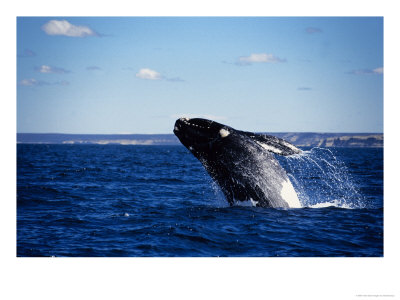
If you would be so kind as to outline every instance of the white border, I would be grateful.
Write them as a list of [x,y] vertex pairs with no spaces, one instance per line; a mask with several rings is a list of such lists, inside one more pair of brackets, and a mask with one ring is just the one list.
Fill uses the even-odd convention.
[[[274,1],[273,5],[265,1],[175,1],[142,1],[129,4],[122,0],[87,2],[74,0],[63,3],[59,1],[15,1],[2,7],[1,29],[2,45],[1,56],[3,71],[1,75],[3,91],[1,102],[2,153],[1,158],[2,189],[6,189],[1,200],[1,299],[166,299],[364,299],[356,295],[395,295],[394,300],[400,296],[398,281],[398,227],[399,197],[396,190],[399,165],[397,156],[398,142],[398,93],[399,47],[398,43],[399,13],[397,6],[386,1]],[[173,259],[151,258],[102,259],[16,258],[15,150],[16,109],[15,98],[16,16],[157,16],[161,15],[184,16],[384,16],[385,32],[385,128],[385,258],[221,258]]]

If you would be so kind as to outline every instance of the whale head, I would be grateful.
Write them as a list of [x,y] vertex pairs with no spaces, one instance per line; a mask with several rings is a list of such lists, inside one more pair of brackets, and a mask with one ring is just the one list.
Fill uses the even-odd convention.
[[[178,137],[182,144],[194,154],[197,158],[205,156],[219,148],[224,144],[229,143],[231,148],[236,144],[246,143],[249,146],[249,139],[251,143],[255,143],[260,147],[269,152],[284,156],[296,154],[300,153],[302,151],[290,143],[284,140],[274,136],[249,132],[241,131],[220,123],[210,120],[199,118],[195,118],[191,119],[187,118],[181,118],[176,120],[173,132]],[[232,140],[236,140],[234,144],[232,144]]]
[[232,128],[214,121],[200,118],[181,118],[176,120],[173,132],[185,147],[191,151],[197,158],[207,157],[210,152],[214,149],[233,133],[235,130]]

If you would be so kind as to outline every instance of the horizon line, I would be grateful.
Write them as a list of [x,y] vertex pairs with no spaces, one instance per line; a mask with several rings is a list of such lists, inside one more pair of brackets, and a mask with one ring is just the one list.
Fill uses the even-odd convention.
[[[172,133],[72,133],[50,132],[16,132],[16,134],[48,134],[71,135],[175,135]],[[356,134],[384,134],[384,132],[379,132],[357,131],[254,131],[255,134],[256,133],[314,133],[318,134],[329,133],[334,133],[351,134],[349,133]]]

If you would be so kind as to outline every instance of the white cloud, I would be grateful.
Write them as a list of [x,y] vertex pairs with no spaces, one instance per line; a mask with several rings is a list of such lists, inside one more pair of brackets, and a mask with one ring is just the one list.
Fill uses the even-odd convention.
[[262,53],[254,53],[249,56],[243,56],[239,57],[238,62],[238,64],[242,64],[261,63],[275,63],[286,62],[286,59],[282,59],[272,54]]
[[62,68],[49,66],[47,65],[43,65],[39,67],[34,68],[36,69],[35,70],[41,73],[56,73],[60,74],[64,73],[68,73],[70,72]]
[[353,70],[347,73],[357,75],[376,74],[383,74],[384,70],[384,68],[382,67],[377,67],[379,68],[371,69],[361,69]]
[[61,81],[51,82],[39,80],[37,80],[33,78],[29,79],[24,79],[19,82],[19,85],[24,86],[38,86],[53,85],[57,85],[66,86],[70,84],[68,81]]
[[147,68],[143,68],[139,70],[140,71],[136,74],[136,78],[137,77],[141,79],[154,80],[158,80],[163,79],[163,76],[158,72]]
[[51,67],[50,66],[42,65],[42,66],[38,68],[38,71],[42,73],[52,73]]
[[24,79],[20,81],[20,85],[25,86],[31,86],[38,85],[38,81],[37,80],[32,78],[33,79]]
[[[141,79],[152,80],[162,80],[170,82],[185,82],[185,80],[179,77],[169,77],[165,76],[154,70],[147,68],[141,68],[137,74],[136,72],[136,77]],[[124,70],[132,71],[134,69],[130,68],[124,68]]]
[[44,25],[43,24],[42,29],[46,34],[51,35],[59,35],[73,37],[97,36],[98,34],[90,28],[86,26],[84,26],[74,25],[65,20],[51,20]]

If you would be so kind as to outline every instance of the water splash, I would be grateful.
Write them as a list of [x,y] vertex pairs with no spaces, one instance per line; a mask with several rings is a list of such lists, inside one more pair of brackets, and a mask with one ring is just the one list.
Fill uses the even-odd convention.
[[308,151],[304,151],[300,154],[278,158],[282,166],[287,172],[290,179],[298,195],[303,207],[307,207],[318,208],[332,206],[343,208],[365,208],[365,202],[355,183],[343,161],[338,159],[331,150],[324,148],[313,148]]
[[[344,162],[335,156],[333,152],[329,149],[317,147],[299,154],[288,156],[275,156],[287,174],[296,192],[302,207],[315,208],[336,207],[348,209],[366,208],[366,202]],[[209,196],[218,207],[228,207],[229,205],[219,185],[215,182],[205,173],[203,173],[212,189],[212,195]],[[234,199],[233,206],[256,206],[256,202],[251,200],[243,202]],[[267,171],[266,176],[269,176]],[[243,170],[244,172],[249,170]]]

